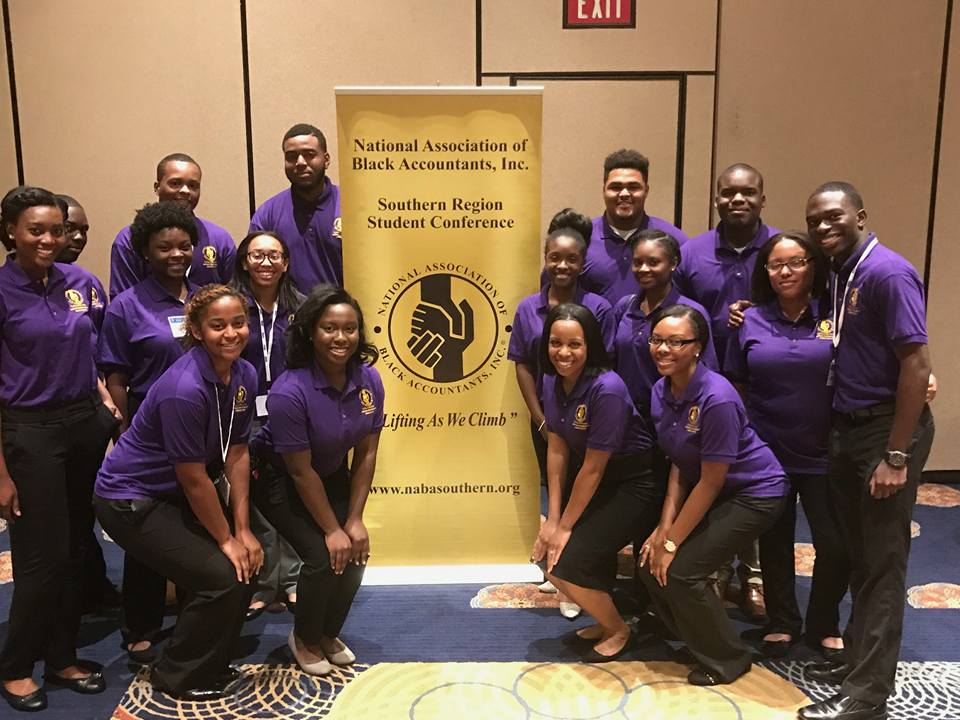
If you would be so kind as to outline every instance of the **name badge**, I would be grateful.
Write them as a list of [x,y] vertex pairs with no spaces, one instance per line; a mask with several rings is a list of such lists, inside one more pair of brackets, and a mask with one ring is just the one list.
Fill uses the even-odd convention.
[[267,409],[267,395],[257,395],[255,399],[256,414],[258,418],[267,417],[268,414]]
[[173,338],[181,338],[185,336],[186,332],[185,316],[169,316],[168,321]]

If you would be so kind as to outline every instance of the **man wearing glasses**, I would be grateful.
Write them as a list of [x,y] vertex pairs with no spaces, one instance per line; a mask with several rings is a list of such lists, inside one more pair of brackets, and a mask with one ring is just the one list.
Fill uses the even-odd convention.
[[[188,275],[191,284],[197,287],[212,283],[228,283],[232,276],[236,252],[235,242],[224,228],[208,220],[195,216],[198,238]],[[193,213],[200,199],[202,171],[195,159],[183,153],[175,153],[166,156],[158,164],[154,190],[160,202],[175,202]],[[112,301],[121,291],[135,285],[148,276],[147,261],[135,252],[131,243],[130,227],[126,226],[119,232],[114,241],[111,252],[109,297]]]

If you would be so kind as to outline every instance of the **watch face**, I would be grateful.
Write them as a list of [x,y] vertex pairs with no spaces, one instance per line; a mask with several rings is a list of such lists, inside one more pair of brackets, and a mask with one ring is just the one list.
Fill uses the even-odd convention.
[[885,456],[885,461],[894,468],[902,468],[906,466],[909,456],[905,453],[898,451],[888,451]]

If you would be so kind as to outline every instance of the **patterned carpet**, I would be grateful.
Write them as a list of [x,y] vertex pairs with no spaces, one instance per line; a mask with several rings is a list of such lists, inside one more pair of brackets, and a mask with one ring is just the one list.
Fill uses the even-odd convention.
[[[203,704],[179,703],[152,692],[142,673],[133,671],[120,647],[117,617],[86,617],[81,632],[81,656],[104,664],[109,690],[99,696],[79,696],[62,689],[50,689],[50,707],[41,717],[49,720],[89,718],[127,720],[242,718],[424,719],[521,718],[532,720],[619,720],[792,718],[799,704],[831,695],[836,689],[804,680],[801,668],[816,657],[801,645],[784,661],[764,662],[735,684],[717,688],[693,688],[685,683],[686,668],[671,662],[672,649],[664,643],[647,643],[625,656],[623,661],[600,667],[577,664],[578,655],[561,639],[572,630],[590,623],[586,617],[570,622],[558,616],[556,595],[542,593],[533,584],[362,587],[343,635],[364,663],[321,679],[304,675],[292,663],[285,645],[293,618],[288,614],[265,614],[245,627],[236,661],[245,673],[222,702]],[[960,720],[960,531],[960,490],[951,485],[923,485],[915,514],[904,633],[896,694],[889,703],[891,720]],[[0,522],[0,640],[6,635],[6,619],[12,587],[7,533]],[[814,555],[806,526],[801,521],[796,549],[799,595],[804,605]],[[121,558],[117,547],[104,543],[110,573],[117,580]],[[729,611],[739,631],[752,628],[733,605]],[[621,554],[620,571],[626,576],[632,571],[629,550]],[[8,717],[5,706],[0,705],[0,717]]]

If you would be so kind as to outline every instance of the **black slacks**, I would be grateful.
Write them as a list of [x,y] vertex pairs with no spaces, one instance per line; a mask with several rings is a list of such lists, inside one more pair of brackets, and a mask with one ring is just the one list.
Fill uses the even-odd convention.
[[893,496],[880,500],[871,497],[869,481],[874,470],[883,459],[894,417],[890,406],[889,413],[857,418],[835,413],[830,439],[828,481],[838,512],[851,563],[852,618],[844,635],[845,657],[852,670],[840,689],[843,694],[873,704],[883,702],[893,691],[903,623],[907,561],[911,542],[910,523],[923,467],[929,454],[934,434],[933,417],[928,407],[924,408],[913,436],[906,486]]
[[[286,472],[263,460],[258,465],[257,477],[252,483],[252,498],[262,515],[293,548],[302,561],[297,587],[297,604],[295,614],[295,633],[305,644],[317,644],[322,637],[334,638],[339,635],[362,580],[365,567],[349,563],[342,574],[336,575],[332,570],[324,533],[302,501],[293,481]],[[327,497],[340,525],[346,522],[350,493],[350,477],[345,463],[339,470],[323,480]]]
[[60,670],[76,663],[75,644],[80,619],[83,555],[89,551],[90,528],[93,521],[91,499],[96,475],[117,421],[96,395],[56,408],[24,409],[4,408],[2,412],[2,442],[7,468],[16,486],[22,515],[9,524],[14,581],[7,636],[0,657],[0,679],[18,679],[32,675],[34,663],[43,658],[48,670]]
[[160,689],[180,693],[186,690],[213,686],[226,669],[241,629],[253,586],[238,582],[234,567],[199,521],[183,498],[155,498],[148,500],[108,500],[95,495],[94,504],[99,522],[123,549],[161,576],[169,578],[177,585],[181,608],[172,636],[152,671],[151,682]]
[[809,601],[805,621],[807,640],[818,644],[824,637],[839,637],[839,605],[848,587],[850,574],[849,563],[835,506],[831,498],[827,479],[824,475],[793,474],[789,477],[791,485],[784,511],[775,524],[760,539],[760,554],[767,618],[766,633],[785,633],[797,640],[804,626],[795,593],[795,531],[798,495],[809,523],[816,555]]
[[707,586],[708,576],[740,549],[766,531],[776,521],[783,509],[785,497],[754,497],[735,495],[715,503],[700,523],[676,551],[676,556],[669,568],[666,587],[661,587],[645,567],[640,573],[661,618],[670,629],[681,638],[698,662],[724,682],[731,682],[749,669],[752,655],[731,624],[722,601]]

